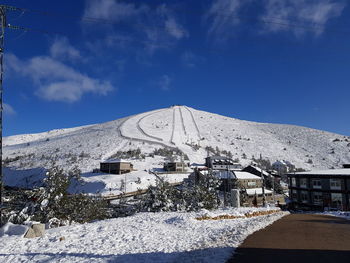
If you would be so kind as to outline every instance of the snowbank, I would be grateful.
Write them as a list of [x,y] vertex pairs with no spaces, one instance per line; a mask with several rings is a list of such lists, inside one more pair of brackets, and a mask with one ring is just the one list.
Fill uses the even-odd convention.
[[340,211],[327,211],[322,213],[323,215],[327,215],[339,217],[350,220],[350,212]]
[[0,237],[9,236],[23,236],[27,231],[29,227],[28,225],[17,225],[9,222],[4,225],[4,226],[0,228]]
[[194,218],[205,214],[216,215],[226,214],[233,215],[242,215],[248,212],[269,210],[266,208],[241,208],[212,211],[204,211],[197,213],[142,213],[129,217],[105,220],[87,224],[75,225],[48,230],[44,237],[29,240],[13,236],[3,236],[0,241],[0,262],[134,262],[225,262],[232,254],[235,248],[250,234],[268,225],[287,214],[283,212],[250,218],[243,218],[231,220],[214,220],[199,221]]

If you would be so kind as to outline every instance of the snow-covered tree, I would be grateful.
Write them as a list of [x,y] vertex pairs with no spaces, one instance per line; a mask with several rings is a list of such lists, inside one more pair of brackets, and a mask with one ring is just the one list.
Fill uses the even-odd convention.
[[174,202],[175,196],[177,196],[178,195],[174,193],[178,190],[167,182],[163,180],[159,179],[157,179],[156,184],[156,186],[150,186],[147,193],[145,198],[143,207],[148,211],[152,212],[167,211],[177,211],[176,206]]
[[8,221],[17,223],[21,223],[27,220],[39,221],[43,223],[50,223],[53,219],[58,225],[69,224],[73,222],[83,223],[98,219],[102,219],[107,217],[107,209],[105,201],[98,197],[91,197],[82,193],[78,194],[70,194],[68,191],[69,185],[79,183],[80,179],[80,170],[76,167],[67,172],[53,164],[51,168],[47,171],[43,187],[34,189],[28,197],[24,208],[19,212],[13,214],[9,217]]
[[203,208],[208,209],[212,209],[217,208],[220,202],[218,194],[218,189],[220,182],[216,177],[210,174],[202,175],[196,183],[189,182],[179,187],[175,187],[165,181],[158,179],[156,185],[150,187],[144,199],[144,204],[143,206],[144,210],[155,212],[160,211],[195,211]]

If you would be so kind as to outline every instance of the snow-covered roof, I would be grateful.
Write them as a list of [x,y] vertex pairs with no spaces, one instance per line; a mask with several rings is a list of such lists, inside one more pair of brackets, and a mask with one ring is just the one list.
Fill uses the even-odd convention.
[[217,170],[219,171],[213,171],[213,175],[217,177],[217,178],[224,179],[234,179],[236,178],[231,171],[221,170]]
[[204,164],[194,163],[193,163],[189,165],[191,166],[189,167],[194,168],[203,168],[201,169],[206,168],[208,167]]
[[109,160],[105,160],[100,163],[129,163],[131,162],[123,159],[111,159]]
[[[257,195],[261,195],[262,193],[262,189],[261,187],[259,188],[254,188],[246,189],[247,194],[250,196],[257,194]],[[265,194],[269,194],[273,192],[272,191],[267,189],[265,189]]]
[[261,173],[262,170],[263,175],[268,176],[272,175],[270,174],[264,170],[263,170],[257,166],[255,165],[249,165],[256,170]]
[[248,172],[240,171],[234,171],[235,176],[236,174],[237,179],[261,179],[260,177],[255,175]]
[[349,177],[350,173],[350,169],[349,168],[346,168],[342,169],[335,169],[321,170],[317,170],[305,172],[301,172],[291,173],[288,175],[294,175],[292,174],[299,175],[348,175]]
[[240,180],[252,179],[254,180],[261,179],[260,177],[247,172],[239,171],[232,171],[221,170],[217,171],[214,171],[213,174],[217,177],[221,179],[242,179]]

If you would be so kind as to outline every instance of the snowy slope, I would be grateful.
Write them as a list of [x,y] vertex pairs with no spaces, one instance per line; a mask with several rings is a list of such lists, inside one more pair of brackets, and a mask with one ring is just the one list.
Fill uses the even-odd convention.
[[[308,169],[325,169],[333,167],[340,167],[344,163],[350,163],[350,137],[298,126],[250,122],[201,111],[185,106],[175,106],[170,108],[160,109],[104,123],[68,129],[57,130],[36,134],[17,135],[4,138],[4,155],[9,169],[5,169],[5,183],[12,185],[17,184],[23,185],[40,180],[34,176],[38,169],[49,166],[53,159],[60,165],[68,169],[76,165],[82,170],[87,181],[91,183],[99,181],[103,184],[97,188],[101,191],[108,188],[117,189],[121,179],[116,177],[103,180],[96,174],[91,174],[92,169],[99,167],[99,162],[108,158],[120,151],[134,150],[140,148],[142,153],[146,156],[157,148],[178,148],[188,156],[191,162],[202,163],[207,155],[205,148],[207,146],[233,152],[233,158],[238,158],[243,165],[249,164],[253,155],[256,159],[261,155],[273,162],[278,159],[284,159],[289,161],[297,167]],[[149,176],[148,169],[161,167],[164,158],[156,155],[155,158],[147,157],[141,160],[132,160],[137,171],[132,173],[132,180]],[[31,180],[19,178],[18,169],[23,174],[32,174]],[[153,178],[142,183],[142,188]],[[242,158],[243,154],[247,155],[246,159]],[[312,159],[312,164],[306,162]]]

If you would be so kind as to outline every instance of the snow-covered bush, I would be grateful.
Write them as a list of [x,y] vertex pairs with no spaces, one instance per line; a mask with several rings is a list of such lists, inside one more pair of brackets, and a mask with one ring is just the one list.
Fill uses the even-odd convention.
[[131,149],[127,151],[116,151],[118,152],[109,157],[111,159],[117,158],[124,159],[129,159],[133,158],[138,159],[143,159],[146,157],[141,153],[141,149],[139,148],[135,149]]
[[157,179],[156,184],[156,186],[150,186],[144,200],[143,208],[147,211],[153,212],[166,211],[175,211],[178,209],[177,208],[174,202],[177,196],[179,195],[175,193],[180,190],[172,186],[167,182],[163,180]]
[[80,170],[76,167],[67,172],[55,165],[53,165],[47,172],[44,181],[44,186],[33,190],[26,198],[26,202],[22,210],[10,212],[7,221],[14,223],[22,223],[27,220],[39,221],[43,223],[50,223],[51,221],[55,221],[55,225],[71,224],[73,222],[83,223],[98,219],[102,219],[107,217],[107,204],[99,197],[93,197],[83,194],[69,194],[68,189],[71,184],[76,183],[80,181]]
[[196,183],[188,182],[181,187],[175,187],[168,183],[162,180],[157,180],[156,186],[151,186],[145,197],[143,206],[144,210],[155,212],[162,211],[196,211],[204,208],[210,210],[218,207],[220,200],[218,194],[218,189],[220,182],[217,178],[209,174],[207,175],[203,175]]

